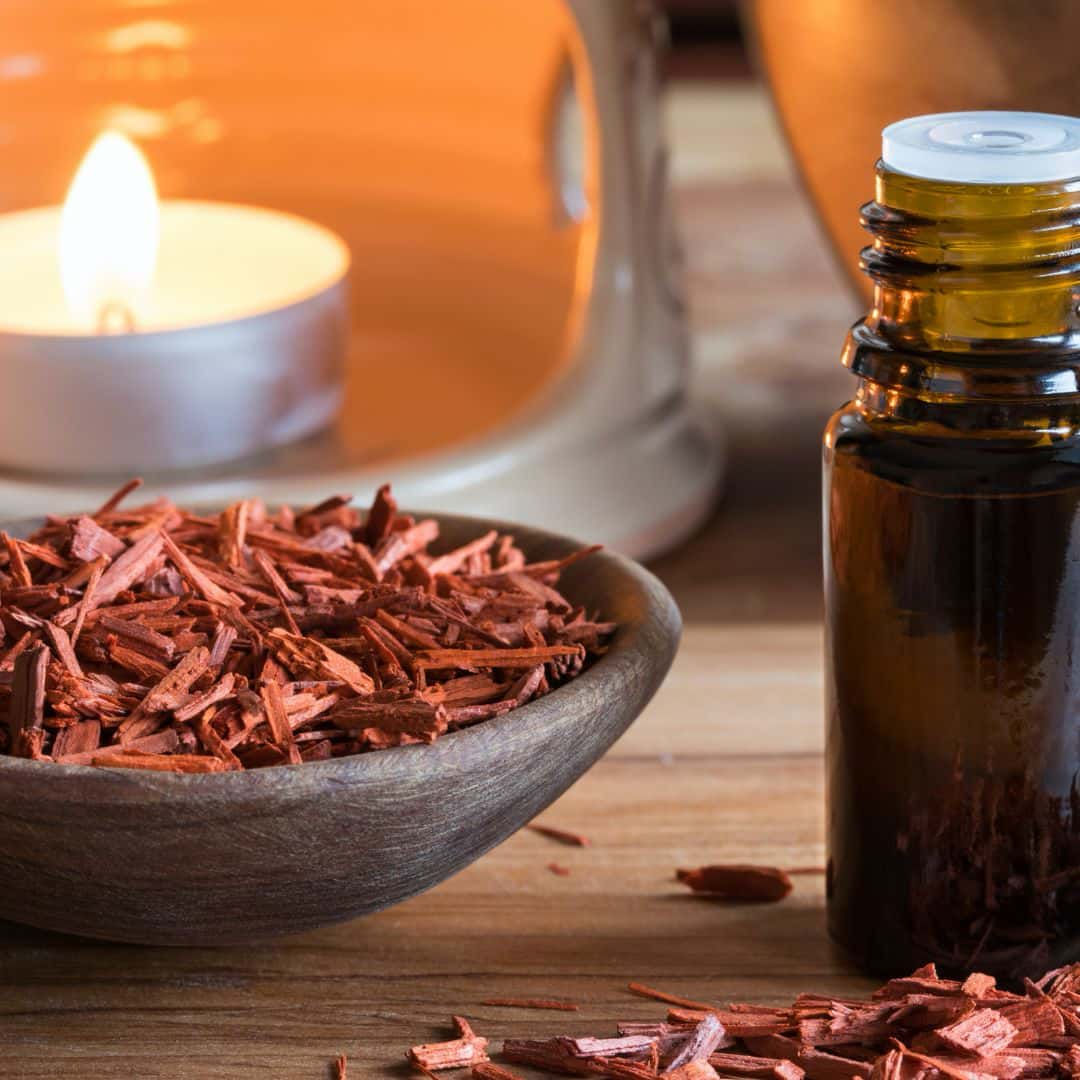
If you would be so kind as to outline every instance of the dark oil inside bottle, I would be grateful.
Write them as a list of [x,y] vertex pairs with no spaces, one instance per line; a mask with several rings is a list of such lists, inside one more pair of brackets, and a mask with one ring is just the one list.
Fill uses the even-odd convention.
[[[878,199],[865,213],[880,243],[864,257],[878,286],[878,303],[850,337],[844,359],[859,377],[857,397],[832,418],[825,439],[829,885],[829,931],[873,971],[895,975],[932,960],[945,972],[987,971],[1011,983],[1080,957],[1080,393],[1080,353],[1075,336],[1077,275],[1073,241],[1059,238],[1076,229],[1076,185],[1003,196],[999,211],[967,204],[964,192],[879,172]],[[950,244],[999,228],[998,243],[964,258],[950,251],[941,275],[935,238],[947,227]],[[1030,214],[1058,229],[1060,251],[1032,258]],[[987,258],[1011,244],[995,269],[987,270]],[[963,286],[973,290],[966,300],[945,293]]]

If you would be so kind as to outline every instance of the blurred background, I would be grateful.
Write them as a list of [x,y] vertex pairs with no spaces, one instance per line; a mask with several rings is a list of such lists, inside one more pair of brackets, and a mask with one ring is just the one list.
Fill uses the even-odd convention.
[[866,307],[870,288],[858,269],[860,205],[871,197],[882,126],[908,116],[968,109],[1028,110],[1073,115],[1080,113],[1080,85],[1057,43],[1080,33],[1080,7],[1059,0],[1028,6],[1004,0],[935,0],[895,6],[848,0],[802,4],[779,0],[664,0],[672,40],[666,105],[673,156],[672,190],[686,246],[688,307],[696,364],[692,396],[710,402],[727,435],[730,456],[720,508],[704,531],[660,564],[691,619],[819,618],[818,438],[828,413],[852,394],[853,386],[836,359],[846,328]]
[[753,70],[736,0],[661,0],[660,7],[667,18],[672,48],[669,71],[675,78],[752,78]]
[[[333,492],[354,492],[360,505],[386,479],[409,509],[446,509],[521,521],[612,545],[647,560],[680,604],[686,626],[675,667],[648,712],[556,809],[552,818],[594,838],[567,880],[548,871],[537,838],[523,834],[409,908],[236,961],[29,942],[7,982],[14,1076],[32,1055],[46,1076],[79,1054],[148,1076],[161,1066],[162,1046],[143,1037],[147,1005],[185,1037],[164,1048],[183,1073],[194,1015],[207,1067],[260,1074],[319,1046],[397,1061],[417,1028],[495,990],[579,996],[598,1017],[622,1016],[630,977],[709,1000],[789,1000],[808,983],[845,998],[857,992],[850,970],[824,940],[823,876],[801,875],[790,904],[726,908],[672,895],[671,868],[717,862],[824,867],[820,436],[828,417],[855,389],[838,359],[846,331],[867,303],[856,270],[860,205],[871,197],[882,124],[913,114],[969,108],[1016,108],[1080,114],[1080,86],[1070,45],[1080,34],[1076,0],[803,0],[443,0],[7,0],[0,8],[0,219],[43,203],[58,209],[86,150],[104,128],[123,131],[145,153],[162,198],[237,202],[299,216],[340,236],[352,257],[340,415],[327,430],[238,460],[148,477],[147,491],[194,504],[252,496],[307,505]],[[100,423],[91,397],[79,401],[81,446],[65,475],[41,473],[17,442],[0,461],[0,519],[98,506],[119,480],[95,474]],[[27,411],[8,366],[13,339],[0,316],[0,446],[4,408]],[[23,274],[19,250],[0,241],[0,302]],[[174,388],[198,420],[203,384],[188,378],[180,349]],[[33,419],[46,433],[58,427],[47,395]],[[142,405],[176,410],[150,379]],[[510,1030],[539,1035],[546,1020],[520,1018]],[[253,250],[251,276],[281,253]],[[254,401],[242,393],[226,404],[239,417]],[[409,942],[401,956],[386,944],[395,933]],[[145,466],[133,449],[129,474]]]
[[[771,96],[737,3],[720,0],[665,0],[671,35],[666,104],[675,203],[684,238],[689,315],[694,346],[693,396],[710,403],[725,433],[729,457],[722,496],[706,528],[656,564],[664,580],[675,589],[685,616],[692,621],[795,623],[820,617],[819,477],[821,431],[830,413],[852,394],[851,377],[839,366],[838,355],[847,326],[859,315],[861,303],[819,224],[785,141]],[[846,208],[856,227],[859,203],[872,195],[874,149],[872,143],[860,169],[864,195]]]
[[[1070,113],[1080,108],[1070,57],[1057,44],[1080,34],[1080,7],[1056,0],[1030,8],[1005,0],[942,0],[894,10],[863,0],[794,4],[784,0],[529,0],[523,3],[311,0],[303,6],[207,0],[21,0],[0,10],[0,201],[0,299],[0,378],[20,391],[0,400],[0,513],[10,517],[96,504],[127,474],[144,472],[166,429],[178,459],[154,457],[147,490],[187,502],[224,502],[256,494],[273,501],[307,502],[328,491],[353,491],[361,501],[389,477],[404,504],[519,520],[597,540],[658,563],[692,618],[818,617],[818,437],[828,414],[852,392],[837,351],[868,293],[857,272],[860,205],[870,197],[882,125],[907,115],[964,108],[1027,108]],[[163,209],[193,199],[286,213],[333,235],[351,260],[348,299],[329,277],[300,282],[299,260],[253,233],[240,244],[245,285],[282,268],[285,290],[274,303],[222,320],[198,319],[201,302],[229,300],[229,274],[210,282],[222,252],[191,245],[170,283],[184,278],[191,323],[143,335],[137,318],[110,343],[98,329],[53,340],[66,315],[32,289],[45,330],[14,331],[28,264],[11,230],[21,212],[45,205],[54,224],[86,151],[104,131],[121,132],[144,153]],[[311,408],[277,439],[225,446],[222,429],[259,432],[296,403]],[[46,470],[16,428],[66,446]],[[105,244],[76,256],[92,281]],[[57,278],[50,237],[38,231],[38,254]],[[191,331],[213,360],[196,375]],[[193,468],[183,449],[222,445]],[[117,421],[98,420],[118,393],[125,403]],[[320,341],[320,386],[304,345]],[[270,352],[292,366],[278,377],[262,362]],[[266,334],[255,348],[242,337],[259,318]],[[292,318],[314,296],[310,327]],[[59,351],[69,360],[43,378]]]
[[[390,18],[382,4],[313,0],[309,10],[162,0],[150,9],[113,0],[65,0],[63,20],[47,5],[20,3],[0,14],[0,141],[12,166],[0,179],[0,217],[9,224],[23,209],[60,205],[82,157],[101,131],[120,131],[144,153],[163,204],[194,198],[287,212],[334,231],[352,255],[341,410],[330,429],[239,457],[149,469],[148,490],[193,503],[255,495],[301,503],[329,490],[354,491],[360,499],[391,476],[403,503],[521,520],[593,538],[643,558],[717,544],[727,560],[754,559],[786,595],[776,557],[757,540],[740,556],[724,529],[744,499],[769,516],[816,499],[816,432],[848,387],[834,355],[856,309],[798,184],[736,4],[713,0],[668,0],[664,3],[534,0],[511,11],[488,0],[458,0],[453,9],[400,0]],[[11,334],[0,311],[0,358],[25,399],[7,420],[77,436],[45,471],[22,439],[0,437],[0,511],[11,516],[91,504],[116,485],[102,467],[107,427],[112,460],[142,474],[164,423],[178,448],[212,442],[216,376],[185,374],[191,339],[131,341],[141,382],[121,377],[99,340],[67,340],[75,364],[101,372],[82,393],[65,393],[63,368],[30,399],[28,382],[57,351],[47,336]],[[256,357],[224,343],[218,373],[234,366],[253,391],[227,403],[235,426],[259,427],[257,412],[304,391],[302,355],[292,381],[266,385]],[[851,172],[861,194],[845,201],[842,218],[852,224],[870,186],[874,137]],[[228,292],[228,280],[207,286],[215,254],[192,249],[192,291]],[[252,247],[243,274],[290,262],[279,250]],[[106,396],[127,394],[121,419],[93,426]],[[784,559],[809,566],[816,538],[783,546]],[[22,283],[23,260],[0,261],[9,293]],[[200,340],[225,343],[241,322],[206,327]],[[751,613],[765,602],[754,592],[722,603]],[[15,377],[12,359],[29,341],[31,359]],[[774,473],[792,494],[770,491]]]

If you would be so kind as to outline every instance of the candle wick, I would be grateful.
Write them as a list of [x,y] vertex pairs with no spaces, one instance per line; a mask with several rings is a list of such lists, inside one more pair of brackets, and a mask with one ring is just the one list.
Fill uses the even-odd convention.
[[118,334],[134,332],[136,327],[134,314],[129,306],[121,301],[112,300],[105,303],[99,308],[97,316],[97,332],[103,334]]

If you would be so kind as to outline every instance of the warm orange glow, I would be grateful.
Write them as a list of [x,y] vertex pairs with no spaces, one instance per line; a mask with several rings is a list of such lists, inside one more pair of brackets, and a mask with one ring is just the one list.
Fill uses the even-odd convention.
[[[589,41],[607,41],[608,24],[636,22],[608,18],[605,5],[561,0],[497,3],[488,0],[394,0],[392,19],[384,0],[331,0],[319,7],[334,17],[314,18],[306,6],[253,0],[184,4],[153,0],[100,0],[109,19],[51,18],[47,3],[0,4],[0,110],[6,139],[0,210],[61,203],[80,156],[103,130],[124,132],[149,157],[161,199],[162,229],[154,280],[135,315],[138,329],[151,332],[251,315],[257,280],[294,256],[253,252],[242,274],[228,273],[218,255],[246,238],[220,230],[190,235],[187,213],[172,226],[170,205],[187,198],[276,209],[318,222],[342,237],[355,255],[349,278],[355,357],[379,355],[380,363],[349,363],[348,418],[337,435],[349,460],[387,460],[403,444],[399,409],[403,367],[424,387],[408,437],[409,453],[434,452],[491,432],[549,392],[575,361],[590,309],[604,207],[593,62],[603,83],[609,56],[588,51],[579,23],[587,21]],[[0,272],[0,329],[79,334],[97,327],[92,302],[76,321],[61,289],[54,223],[41,243],[47,280]],[[281,75],[313,55],[318,69],[299,90]],[[563,93],[570,60],[583,123]],[[568,210],[563,180],[574,180],[570,204],[588,207],[584,221]],[[491,378],[491,356],[505,356],[498,378]],[[4,50],[14,55],[12,71],[4,70]],[[152,83],[150,68],[164,65],[161,77]]]
[[72,317],[83,327],[105,330],[135,328],[155,272],[159,238],[159,206],[153,176],[145,157],[127,137],[109,130],[98,137],[80,164],[67,195],[60,220],[59,254],[62,285]]

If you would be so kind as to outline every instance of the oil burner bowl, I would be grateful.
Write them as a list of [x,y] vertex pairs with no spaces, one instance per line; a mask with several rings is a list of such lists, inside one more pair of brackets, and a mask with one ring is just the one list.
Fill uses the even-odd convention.
[[[311,929],[386,908],[428,889],[470,864],[546,808],[589,768],[634,721],[659,687],[675,656],[681,627],[679,612],[665,587],[640,565],[606,550],[567,568],[559,586],[568,598],[620,624],[609,651],[573,681],[501,718],[446,736],[431,746],[412,746],[338,759],[238,773],[179,775],[60,765],[0,756],[0,917],[42,928],[101,939],[160,945],[233,945]],[[558,558],[581,546],[573,540],[532,529],[460,516],[439,516],[442,546],[450,548],[494,527],[513,533],[531,559]]]

